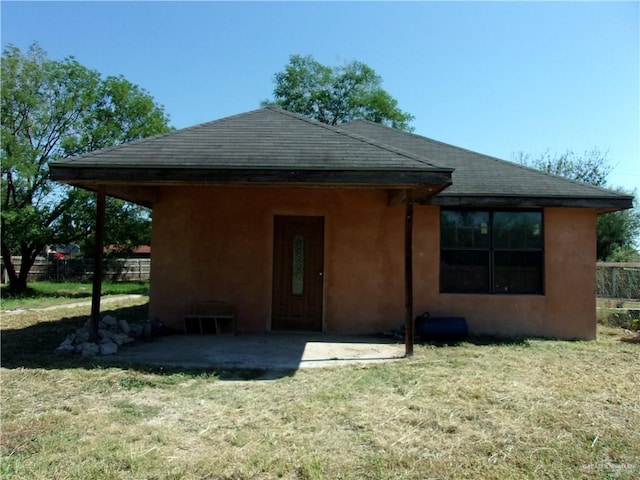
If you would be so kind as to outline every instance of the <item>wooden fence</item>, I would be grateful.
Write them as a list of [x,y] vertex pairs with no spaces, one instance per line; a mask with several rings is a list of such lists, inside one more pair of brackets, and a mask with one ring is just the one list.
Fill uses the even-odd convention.
[[612,263],[598,262],[596,270],[596,297],[603,298],[630,299],[636,300],[640,300],[640,263]]
[[[28,282],[41,281],[90,281],[93,277],[93,259],[49,259],[39,256],[29,272]],[[149,281],[151,263],[150,259],[126,258],[122,259],[105,259],[103,267],[103,279],[114,281]],[[12,257],[15,268],[20,269],[21,257]],[[6,283],[6,273],[4,265],[2,265],[2,283]]]

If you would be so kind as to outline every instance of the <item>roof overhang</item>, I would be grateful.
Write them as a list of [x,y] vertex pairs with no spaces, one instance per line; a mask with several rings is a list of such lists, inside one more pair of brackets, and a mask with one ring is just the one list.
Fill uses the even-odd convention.
[[70,158],[60,159],[50,163],[51,178],[81,188],[104,191],[108,195],[150,206],[155,202],[161,188],[176,186],[266,186],[284,188],[341,188],[380,189],[389,192],[389,204],[408,203],[409,197],[416,203],[444,206],[474,208],[509,208],[576,207],[593,209],[600,213],[633,208],[632,196],[565,179],[456,147],[368,122],[354,122],[341,128],[330,126],[284,110],[269,107],[174,131]]
[[555,207],[584,208],[594,208],[600,213],[606,213],[633,208],[633,196],[627,196],[579,197],[568,196],[564,197],[557,196],[553,197],[531,196],[487,196],[477,195],[457,196],[445,194],[424,199],[423,204],[436,205],[446,207],[473,208],[532,208]]
[[123,199],[151,207],[155,201],[158,187],[177,186],[261,186],[299,188],[346,188],[396,190],[412,189],[419,193],[416,201],[426,201],[427,198],[440,192],[450,185],[453,169],[405,169],[401,170],[385,169],[354,170],[276,169],[272,168],[252,169],[233,168],[229,169],[141,167],[137,168],[99,167],[89,165],[60,163],[50,165],[51,179],[78,187],[96,191],[98,186],[104,186],[107,195]]

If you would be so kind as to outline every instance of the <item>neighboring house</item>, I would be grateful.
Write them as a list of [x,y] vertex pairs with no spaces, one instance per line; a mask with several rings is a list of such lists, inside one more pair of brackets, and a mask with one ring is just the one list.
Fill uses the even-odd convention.
[[[415,315],[428,311],[437,316],[465,316],[472,334],[518,335],[593,339],[595,334],[596,215],[632,207],[632,197],[539,172],[532,169],[362,120],[333,127],[275,108],[268,107],[51,164],[54,179],[153,207],[150,315],[177,329],[195,301],[222,300],[236,304],[239,332],[310,331],[333,333],[367,333],[396,328],[405,322],[405,302],[412,297]],[[406,259],[414,274],[405,281]]]
[[136,246],[129,250],[125,247],[118,245],[112,245],[104,246],[104,253],[107,254],[118,255],[127,258],[142,258],[149,259],[151,256],[151,249],[150,245],[142,245]]
[[69,244],[62,246],[49,246],[47,249],[47,254],[52,256],[57,259],[63,259],[71,257],[73,255],[78,255],[80,252],[80,247],[76,244]]

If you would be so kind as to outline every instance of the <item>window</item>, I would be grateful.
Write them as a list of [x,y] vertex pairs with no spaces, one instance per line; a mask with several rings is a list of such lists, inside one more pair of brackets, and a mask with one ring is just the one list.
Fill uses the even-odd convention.
[[543,294],[543,250],[542,211],[493,211],[449,210],[444,208],[441,212],[441,249],[440,272],[440,291],[444,293],[530,294]]
[[293,237],[292,262],[292,295],[302,295],[304,288],[304,254],[305,250],[304,245],[304,237],[298,234]]

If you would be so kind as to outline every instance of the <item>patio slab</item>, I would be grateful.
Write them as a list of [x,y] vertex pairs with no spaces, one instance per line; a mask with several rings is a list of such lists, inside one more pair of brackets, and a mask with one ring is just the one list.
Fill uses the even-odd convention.
[[364,363],[393,361],[404,357],[404,345],[394,341],[372,336],[361,336],[286,334],[269,334],[251,335],[175,335],[158,337],[145,341],[123,346],[111,359],[121,362],[171,367],[202,368],[218,367],[275,370],[292,370]]

